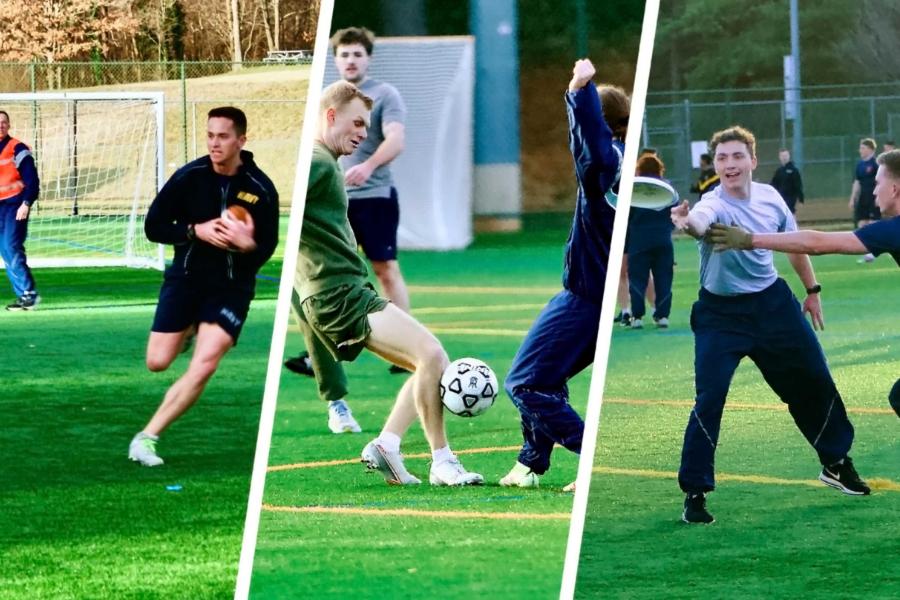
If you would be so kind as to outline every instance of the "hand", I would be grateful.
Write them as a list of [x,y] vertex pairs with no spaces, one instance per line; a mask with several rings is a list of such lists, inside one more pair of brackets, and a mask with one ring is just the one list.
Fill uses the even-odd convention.
[[254,239],[254,226],[234,219],[227,219],[222,220],[225,227],[225,236],[228,241],[228,248],[243,253],[250,252],[256,249],[257,245]]
[[222,249],[229,249],[229,242],[225,221],[219,217],[206,222],[200,223],[195,225],[194,230],[196,238],[209,244]]
[[715,223],[711,225],[707,235],[707,241],[713,244],[715,250],[719,252],[730,249],[739,250],[753,250],[753,234],[737,226],[727,226],[723,224]]
[[573,70],[573,77],[569,84],[569,91],[576,91],[582,88],[590,82],[596,73],[596,69],[595,68],[589,59],[581,59],[576,61]]
[[23,221],[28,219],[30,212],[30,206],[24,203],[23,202],[17,210],[15,218],[16,221]]
[[689,212],[690,212],[688,200],[683,200],[682,203],[670,209],[670,214],[672,222],[678,230],[683,231],[687,229]]
[[359,186],[365,183],[371,176],[375,167],[369,166],[367,162],[363,162],[348,169],[345,173],[345,184],[349,186]]
[[803,313],[809,313],[814,330],[824,331],[824,320],[819,293],[809,294],[803,303]]

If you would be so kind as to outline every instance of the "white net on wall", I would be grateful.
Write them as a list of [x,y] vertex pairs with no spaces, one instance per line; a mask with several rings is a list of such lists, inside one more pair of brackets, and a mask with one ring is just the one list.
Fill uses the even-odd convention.
[[[471,37],[377,38],[368,76],[395,86],[406,103],[405,150],[391,164],[400,202],[401,214],[397,243],[403,248],[434,249],[454,249],[466,247],[472,241],[473,163],[474,42]],[[325,74],[325,86],[335,81],[339,76],[330,52]]]

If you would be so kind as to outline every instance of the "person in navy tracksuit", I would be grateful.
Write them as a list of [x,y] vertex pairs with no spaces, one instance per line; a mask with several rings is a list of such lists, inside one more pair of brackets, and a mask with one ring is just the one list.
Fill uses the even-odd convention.
[[31,310],[36,307],[40,299],[35,286],[35,282],[27,263],[24,243],[27,236],[27,225],[31,207],[39,196],[39,180],[33,157],[27,145],[9,135],[10,117],[6,111],[0,110],[0,255],[5,265],[6,273],[17,299],[5,308],[10,311]]
[[629,97],[619,88],[608,86],[597,88],[590,83],[596,70],[588,59],[575,62],[572,79],[565,97],[568,115],[570,148],[574,159],[578,188],[575,214],[566,249],[563,290],[551,299],[532,326],[515,357],[505,383],[505,389],[520,412],[524,442],[515,467],[499,482],[505,486],[536,487],[539,476],[548,470],[553,446],[558,444],[575,453],[580,453],[585,423],[568,402],[567,381],[593,362],[615,211],[615,206],[630,105]]

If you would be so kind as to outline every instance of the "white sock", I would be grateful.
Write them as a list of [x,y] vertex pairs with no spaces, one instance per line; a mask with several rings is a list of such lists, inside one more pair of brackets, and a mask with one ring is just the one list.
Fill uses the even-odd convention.
[[390,452],[399,452],[400,448],[401,440],[400,436],[388,431],[383,430],[379,435],[377,439],[378,443],[386,450]]
[[156,435],[150,434],[143,431],[141,432],[135,436],[136,438],[143,437],[148,438],[154,441],[158,441],[160,436]]
[[449,446],[450,445],[432,451],[432,458],[434,463],[437,464],[448,461],[454,458],[454,456]]
[[340,402],[340,403],[344,403],[344,400],[342,399],[337,399],[339,400],[328,401],[328,407],[331,408],[335,405],[333,404]]

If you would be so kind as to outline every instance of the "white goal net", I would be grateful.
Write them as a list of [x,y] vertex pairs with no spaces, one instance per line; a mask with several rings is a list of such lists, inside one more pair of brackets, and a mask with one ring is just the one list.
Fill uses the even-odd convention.
[[[380,38],[376,40],[368,76],[395,86],[406,103],[405,150],[390,164],[400,199],[400,223],[397,243],[403,248],[446,250],[464,248],[472,241],[473,185],[473,142],[474,40],[470,37],[443,37]],[[325,86],[340,78],[330,51],[325,74]]]
[[164,180],[164,99],[162,93],[32,93],[28,94],[0,94],[0,108],[10,114],[10,135],[31,147],[40,181],[40,194],[29,218],[26,252],[30,266],[122,266],[164,268],[162,246],[149,242],[144,235],[144,218],[150,204]]

